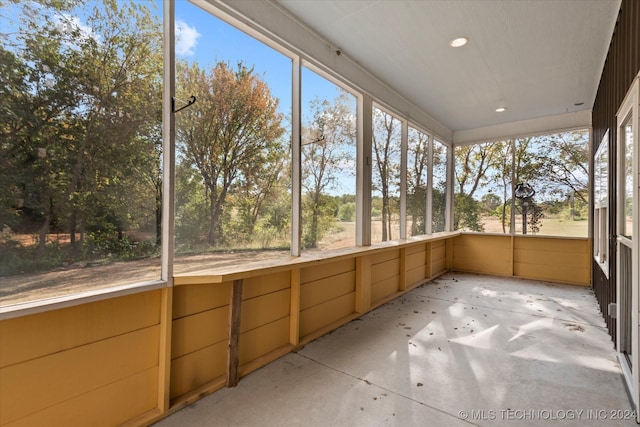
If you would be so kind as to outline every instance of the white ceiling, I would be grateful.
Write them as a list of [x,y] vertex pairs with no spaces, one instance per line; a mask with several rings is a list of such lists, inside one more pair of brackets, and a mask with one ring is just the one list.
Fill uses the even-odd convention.
[[[391,0],[327,1],[276,0],[280,5],[305,25],[451,130],[459,131],[584,110],[592,108],[621,0]],[[456,50],[448,45],[452,38],[467,36],[470,43]],[[497,106],[507,106],[507,112],[495,113]]]

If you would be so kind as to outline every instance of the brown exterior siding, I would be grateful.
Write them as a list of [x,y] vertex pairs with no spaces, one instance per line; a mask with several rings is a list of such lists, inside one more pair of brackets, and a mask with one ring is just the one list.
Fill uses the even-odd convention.
[[[616,136],[616,113],[630,85],[640,69],[640,0],[623,0],[596,96],[593,108],[592,120],[593,124],[593,143],[592,159],[606,131],[610,129],[609,136],[609,158],[614,159],[617,145]],[[615,244],[616,224],[616,185],[615,180],[611,179],[609,191],[610,197],[609,221],[610,225],[610,272],[609,279],[604,275],[597,264],[593,261],[593,286],[610,333],[615,338],[615,320],[608,315],[607,308],[609,303],[616,302],[615,285],[616,274],[615,270],[616,262]],[[614,161],[610,166],[610,176],[614,178],[616,174],[616,166]]]

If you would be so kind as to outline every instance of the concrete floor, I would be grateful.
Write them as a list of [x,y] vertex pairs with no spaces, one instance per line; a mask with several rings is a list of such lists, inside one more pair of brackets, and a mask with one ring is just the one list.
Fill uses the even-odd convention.
[[255,372],[242,379],[236,388],[221,390],[157,423],[157,427],[234,426],[504,426],[560,425],[565,426],[632,426],[631,407],[612,343],[591,290],[580,287],[468,274],[451,273],[422,286]]

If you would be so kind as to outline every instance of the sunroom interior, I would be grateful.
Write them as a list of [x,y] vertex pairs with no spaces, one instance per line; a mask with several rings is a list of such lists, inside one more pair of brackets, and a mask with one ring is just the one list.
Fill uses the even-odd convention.
[[[6,179],[11,219],[28,212],[24,207],[46,187],[55,192],[31,229],[3,216],[2,254],[4,258],[0,304],[0,425],[150,425],[219,390],[237,385],[244,377],[323,336],[451,272],[532,280],[593,290],[623,374],[631,408],[638,410],[640,387],[638,335],[638,253],[638,137],[640,101],[640,3],[633,0],[529,2],[299,1],[163,0],[154,16],[164,40],[157,54],[159,126],[132,133],[158,136],[156,197],[150,199],[148,245],[129,240],[131,247],[154,247],[143,260],[70,261],[33,273],[4,266],[19,263],[18,236],[31,234],[34,253],[63,247],[49,235],[72,235],[71,242],[96,253],[108,242],[98,225],[75,220],[94,204],[120,197],[134,211],[142,206],[120,191],[96,197],[117,178],[105,176],[92,191],[80,191],[89,181],[49,184],[60,148],[43,137],[30,148],[48,169],[35,169],[37,191],[19,183],[21,172]],[[245,80],[256,91],[250,100],[269,113],[247,119],[225,104],[216,79]],[[79,39],[78,45],[59,44],[72,55],[89,46],[105,47],[108,34],[90,27],[88,15],[55,23],[56,32]],[[223,115],[257,123],[254,137],[243,140],[247,127],[227,140],[206,133],[223,124]],[[251,157],[254,165],[225,175],[234,166],[208,167],[206,158],[228,159],[232,152]],[[43,94],[63,84],[53,65],[39,68]],[[190,37],[214,52],[205,62],[194,58],[195,45],[183,46]],[[138,146],[113,143],[114,151],[94,151],[104,160]],[[59,136],[64,142],[80,137],[84,124]],[[122,234],[143,235],[130,227],[109,229],[121,242]],[[137,101],[122,88],[109,90],[110,97]],[[193,34],[215,26],[219,40]],[[224,57],[215,44],[229,44],[236,56]],[[150,67],[123,74],[128,85]],[[235,85],[228,100],[245,99],[242,87]],[[218,145],[218,151],[197,144],[197,135]],[[0,15],[18,22],[25,9]],[[268,68],[261,69],[262,48],[269,51]],[[88,110],[87,103],[69,110],[80,117]],[[126,120],[134,109],[109,116]],[[109,214],[99,209],[100,224],[108,223]],[[42,89],[32,81],[31,94]],[[44,9],[27,12],[26,20]],[[216,108],[222,116],[206,116]]]

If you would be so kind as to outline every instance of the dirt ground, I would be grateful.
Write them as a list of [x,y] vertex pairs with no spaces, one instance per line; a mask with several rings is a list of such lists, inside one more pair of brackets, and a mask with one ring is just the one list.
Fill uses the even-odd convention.
[[[125,262],[118,262],[97,266],[86,266],[82,264],[74,264],[44,273],[24,274],[0,278],[0,306],[10,305],[39,300],[44,300],[71,294],[79,294],[104,288],[156,280],[161,276],[160,258],[154,258]],[[175,275],[199,270],[287,257],[289,251],[256,250],[177,257],[174,263]],[[341,229],[324,239],[315,251],[323,251],[343,248],[355,245],[355,222],[341,223]],[[587,226],[586,221],[573,221],[545,220],[540,234],[586,236]],[[499,220],[492,218],[484,218],[485,231],[501,233],[502,229]],[[380,235],[381,223],[375,220],[372,224],[372,242],[381,241]],[[391,238],[396,239],[399,231],[395,223]]]
[[[109,264],[96,266],[85,266],[81,264],[75,264],[46,273],[24,274],[0,278],[0,306],[10,305],[39,300],[44,300],[71,294],[79,294],[104,288],[161,279],[161,267],[159,258],[153,258],[126,262],[117,262]],[[220,266],[232,265],[242,262],[262,261],[269,259],[281,258],[288,255],[288,251],[244,251],[240,252],[209,255],[196,255],[176,258],[174,264],[175,274]]]

